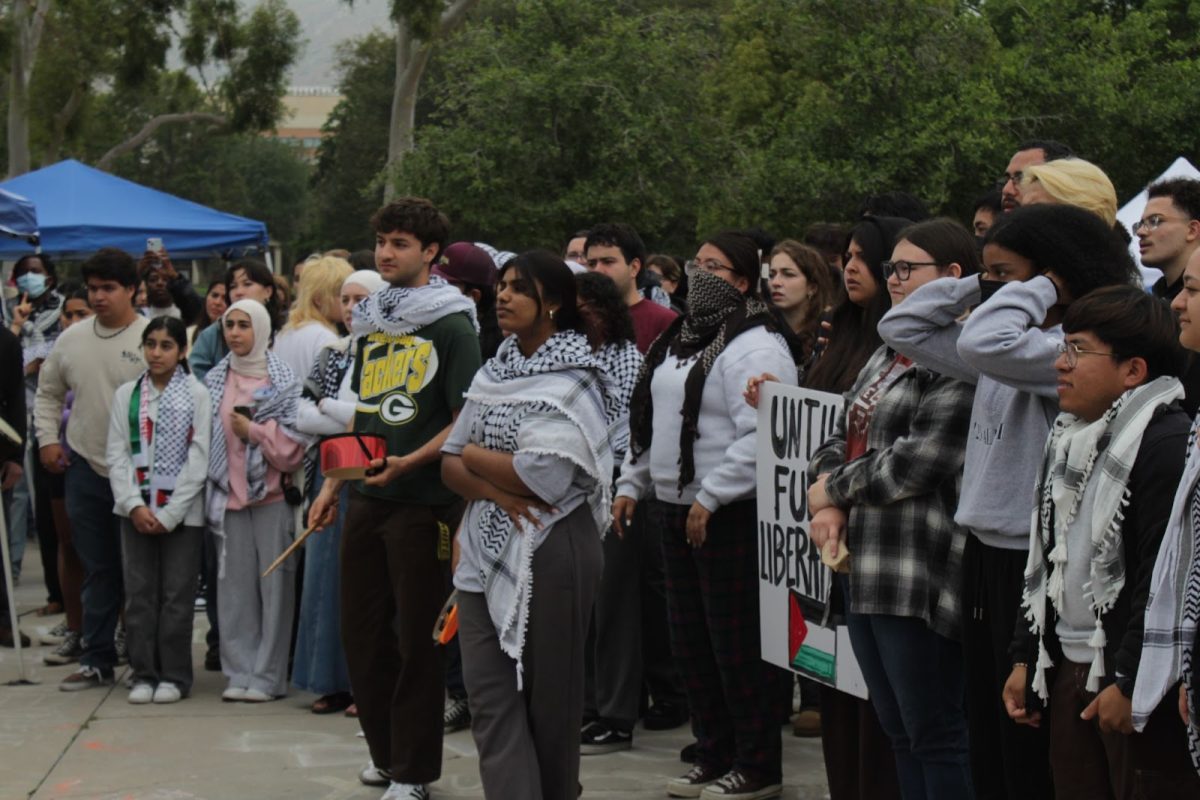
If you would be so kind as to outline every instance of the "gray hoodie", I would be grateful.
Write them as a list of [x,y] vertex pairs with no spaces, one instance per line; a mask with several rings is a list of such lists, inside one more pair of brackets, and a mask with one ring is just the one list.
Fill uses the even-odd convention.
[[923,286],[884,316],[877,330],[889,346],[935,372],[976,384],[962,485],[955,521],[971,530],[978,539],[989,546],[1015,550],[1028,549],[1036,477],[1049,431],[1058,411],[1055,359],[1063,336],[1060,325],[1044,331],[1037,327],[1057,300],[1055,285],[1045,276],[1008,284],[961,323],[960,318],[980,297],[978,275],[961,279],[941,278]]

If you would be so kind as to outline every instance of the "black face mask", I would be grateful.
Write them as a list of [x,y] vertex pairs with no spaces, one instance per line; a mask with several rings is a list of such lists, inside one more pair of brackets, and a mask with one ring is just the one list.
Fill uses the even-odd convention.
[[980,304],[986,303],[998,291],[1006,285],[1006,281],[991,280],[980,278],[979,282],[980,288]]

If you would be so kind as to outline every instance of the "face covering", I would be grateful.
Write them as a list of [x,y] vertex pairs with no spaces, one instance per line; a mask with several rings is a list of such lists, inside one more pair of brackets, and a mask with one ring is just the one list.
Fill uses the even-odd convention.
[[980,304],[986,303],[998,291],[1005,286],[1007,282],[1003,281],[990,280],[981,278],[979,281],[980,291]]
[[28,295],[31,300],[40,297],[46,290],[47,276],[40,273],[31,272],[27,272],[16,278],[16,284],[19,291]]

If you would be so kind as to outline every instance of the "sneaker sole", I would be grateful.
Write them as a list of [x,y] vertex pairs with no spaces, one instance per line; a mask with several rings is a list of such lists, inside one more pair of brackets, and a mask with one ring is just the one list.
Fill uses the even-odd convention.
[[81,691],[94,688],[106,688],[114,685],[114,680],[108,680],[96,683],[94,682],[84,682],[67,684],[59,683],[59,690],[67,692]]
[[77,663],[79,660],[80,655],[70,656],[60,656],[51,654],[44,656],[43,660],[46,665],[53,666],[59,666]]
[[754,792],[750,792],[734,794],[720,794],[705,792],[702,791],[698,796],[703,800],[770,800],[781,797],[783,785],[773,785]]
[[686,798],[699,798],[703,790],[708,786],[712,785],[712,783],[700,784],[692,786],[679,786],[667,785],[667,791],[668,796]]
[[581,744],[580,751],[581,755],[598,755],[632,749],[632,741],[625,741],[623,742],[618,742],[599,744]]

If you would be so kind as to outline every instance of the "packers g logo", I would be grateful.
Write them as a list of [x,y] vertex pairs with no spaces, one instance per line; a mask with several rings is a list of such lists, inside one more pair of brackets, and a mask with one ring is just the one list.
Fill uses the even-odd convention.
[[402,425],[412,420],[417,415],[418,409],[415,400],[409,395],[403,392],[397,391],[385,396],[379,404],[379,415],[387,423],[391,425]]

